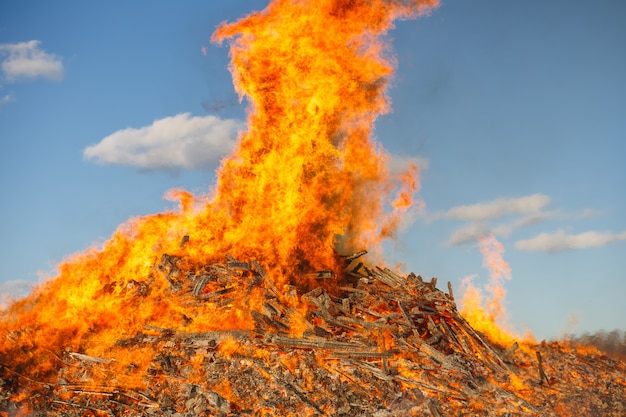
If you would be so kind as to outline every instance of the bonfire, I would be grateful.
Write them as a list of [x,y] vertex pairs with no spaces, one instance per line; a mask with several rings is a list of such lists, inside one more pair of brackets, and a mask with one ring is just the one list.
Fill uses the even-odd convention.
[[[625,415],[626,411],[626,364],[589,347],[517,339],[496,328],[494,311],[470,302],[460,314],[451,284],[442,292],[435,278],[428,280],[386,265],[380,254],[381,241],[393,237],[403,219],[421,209],[418,166],[409,164],[400,174],[389,170],[387,153],[371,136],[376,118],[391,108],[385,90],[393,71],[393,60],[385,36],[396,19],[419,17],[438,5],[436,0],[275,0],[263,11],[218,27],[213,36],[214,43],[229,42],[234,85],[241,99],[248,102],[248,129],[240,134],[235,152],[222,161],[214,191],[203,197],[181,190],[170,191],[169,197],[180,202],[178,210],[133,219],[119,227],[108,242],[63,261],[57,277],[11,305],[0,315],[0,415],[9,416],[398,416],[515,416]],[[485,247],[496,244],[486,235]]]

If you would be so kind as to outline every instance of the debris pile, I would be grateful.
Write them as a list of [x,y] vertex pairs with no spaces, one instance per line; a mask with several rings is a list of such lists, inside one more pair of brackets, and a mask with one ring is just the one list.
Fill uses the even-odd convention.
[[[412,273],[405,277],[385,268],[356,263],[364,251],[345,257],[346,270],[306,273],[307,286],[284,285],[280,289],[258,261],[244,262],[227,255],[225,261],[186,271],[177,257],[164,254],[154,268],[153,281],[134,282],[129,296],[137,300],[136,308],[142,309],[141,300],[159,277],[170,285],[164,295],[187,307],[187,312],[211,302],[218,317],[254,294],[262,294],[261,308],[241,312],[250,323],[249,327],[196,332],[187,330],[191,322],[211,319],[186,314],[178,328],[163,328],[145,322],[142,332],[112,341],[95,357],[85,345],[65,347],[49,353],[56,365],[51,372],[37,373],[24,364],[24,357],[36,362],[41,351],[12,334],[2,336],[23,341],[13,352],[24,356],[17,360],[0,351],[0,415],[67,416],[429,416],[623,416],[626,411],[626,364],[589,349],[585,352],[557,342],[532,345],[520,342],[508,347],[493,345],[467,323],[457,310],[450,284],[446,293],[437,288],[437,279],[426,281]],[[98,340],[96,331],[91,342]]]

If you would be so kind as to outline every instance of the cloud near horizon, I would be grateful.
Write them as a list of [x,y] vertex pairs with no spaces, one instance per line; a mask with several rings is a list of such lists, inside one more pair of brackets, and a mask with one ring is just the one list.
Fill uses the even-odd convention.
[[[492,232],[494,235],[507,237],[515,230],[545,221],[556,216],[559,212],[551,211],[544,211],[544,209],[551,201],[550,197],[543,194],[534,194],[527,196],[512,198],[501,198],[469,205],[456,206],[444,212],[435,213],[432,217],[433,219],[464,220],[469,222],[452,232],[447,242],[448,247],[476,241],[482,236]],[[489,225],[494,221],[502,218],[514,216],[513,220],[496,226]]]
[[8,82],[14,82],[21,79],[32,79],[41,77],[56,81],[62,80],[64,76],[64,69],[62,61],[56,55],[47,53],[40,48],[41,41],[36,40],[25,42],[0,44],[0,56],[2,59],[0,66],[4,74],[5,78]]
[[551,201],[550,197],[543,194],[536,194],[517,198],[499,198],[491,201],[454,207],[443,213],[436,214],[434,218],[439,218],[480,221],[493,220],[504,217],[508,215],[519,215],[537,213]]
[[619,233],[590,231],[574,235],[566,234],[564,230],[560,229],[552,233],[541,233],[532,238],[523,240],[518,240],[515,244],[516,249],[527,251],[540,251],[554,253],[565,250],[601,247],[619,241],[626,240],[626,231]]
[[453,231],[448,240],[447,243],[448,246],[455,246],[470,242],[474,242],[478,240],[482,236],[486,235],[490,229],[486,223],[482,222],[471,222],[465,226],[457,229]]
[[[485,202],[469,205],[456,206],[444,212],[436,213],[431,217],[435,219],[466,220],[466,224],[453,231],[446,243],[449,247],[477,241],[480,237],[490,233],[500,237],[508,237],[516,230],[545,222],[551,220],[578,220],[599,214],[596,210],[586,208],[578,213],[567,213],[557,209],[552,211],[546,208],[551,201],[550,197],[543,194],[536,194],[517,198],[500,198]],[[507,220],[498,224],[493,223],[506,216]]]
[[83,155],[86,160],[92,160],[100,164],[116,164],[136,167],[149,170],[214,169],[220,159],[234,148],[238,132],[244,128],[244,123],[233,119],[223,119],[212,115],[191,117],[190,113],[182,113],[156,120],[151,125],[138,128],[126,128],[113,133],[95,144],[84,149]]

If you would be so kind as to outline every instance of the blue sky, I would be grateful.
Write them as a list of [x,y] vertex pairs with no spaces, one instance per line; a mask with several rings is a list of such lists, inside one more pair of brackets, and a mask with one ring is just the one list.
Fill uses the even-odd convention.
[[[398,160],[417,157],[423,167],[421,192],[426,208],[386,250],[389,263],[403,262],[404,269],[459,286],[462,278],[474,274],[479,285],[489,280],[475,238],[492,231],[505,248],[504,258],[511,266],[512,280],[506,282],[508,319],[518,329],[529,328],[539,339],[557,337],[565,332],[623,328],[626,315],[626,165],[626,3],[621,0],[590,2],[580,0],[507,2],[495,1],[446,1],[428,17],[400,22],[391,34],[399,67],[390,88],[393,112],[378,119],[375,138]],[[173,186],[204,194],[214,183],[218,160],[233,147],[235,132],[244,124],[245,106],[238,103],[227,67],[229,49],[210,44],[209,37],[218,24],[266,7],[267,1],[218,1],[1,2],[0,9],[0,174],[3,193],[0,221],[0,294],[16,294],[45,277],[54,276],[54,266],[65,257],[107,239],[126,219],[172,208],[162,195]]]

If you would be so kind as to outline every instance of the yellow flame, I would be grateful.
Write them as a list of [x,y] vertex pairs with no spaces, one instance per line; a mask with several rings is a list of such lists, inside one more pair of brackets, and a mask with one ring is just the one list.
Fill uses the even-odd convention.
[[[473,284],[474,275],[466,277],[462,280],[463,292],[460,303],[462,306],[461,311],[469,323],[477,330],[484,334],[493,342],[502,346],[510,346],[520,337],[515,334],[507,320],[505,304],[506,291],[503,282],[511,279],[511,269],[509,265],[503,258],[504,249],[501,243],[497,241],[494,234],[479,237],[479,246],[483,259],[483,266],[490,272],[490,279],[486,287],[489,297],[485,297],[482,291]],[[524,340],[532,340],[532,335],[528,332]]]

